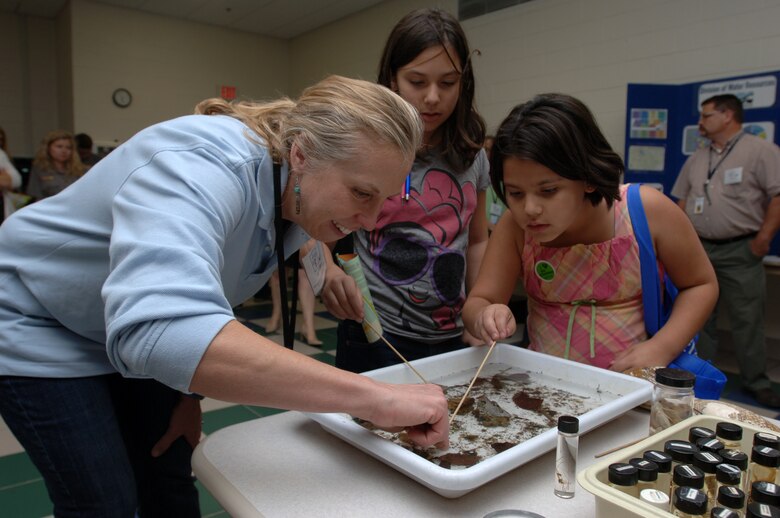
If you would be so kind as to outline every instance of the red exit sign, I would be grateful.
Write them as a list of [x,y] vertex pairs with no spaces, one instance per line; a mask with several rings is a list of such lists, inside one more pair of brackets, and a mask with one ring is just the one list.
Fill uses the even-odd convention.
[[230,101],[236,98],[236,86],[221,86],[220,90],[220,94],[221,98]]

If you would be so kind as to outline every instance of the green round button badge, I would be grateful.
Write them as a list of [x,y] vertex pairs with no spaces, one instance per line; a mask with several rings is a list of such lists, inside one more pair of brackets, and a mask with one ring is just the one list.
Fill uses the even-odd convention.
[[536,274],[541,280],[546,282],[550,282],[554,279],[555,275],[555,270],[552,264],[544,260],[540,260],[535,263],[534,269]]

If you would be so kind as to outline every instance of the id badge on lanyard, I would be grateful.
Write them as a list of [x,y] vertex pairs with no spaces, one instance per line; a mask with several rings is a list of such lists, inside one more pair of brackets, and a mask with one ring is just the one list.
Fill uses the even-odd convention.
[[322,243],[316,242],[314,246],[310,252],[301,258],[301,262],[314,292],[315,296],[319,294],[323,288],[325,277],[325,262]]

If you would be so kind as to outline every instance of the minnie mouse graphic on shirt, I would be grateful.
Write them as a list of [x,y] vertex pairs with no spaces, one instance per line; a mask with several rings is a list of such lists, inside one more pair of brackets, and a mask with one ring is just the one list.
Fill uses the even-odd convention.
[[420,183],[414,182],[418,187],[412,187],[408,202],[397,195],[387,200],[377,222],[377,229],[368,233],[368,248],[372,261],[365,261],[371,273],[388,286],[396,289],[381,291],[387,304],[383,304],[382,314],[399,323],[402,328],[413,333],[430,333],[431,329],[444,332],[460,328],[458,320],[465,298],[466,249],[468,242],[468,227],[477,205],[477,188],[471,181],[461,185],[453,174],[437,167],[426,170]]

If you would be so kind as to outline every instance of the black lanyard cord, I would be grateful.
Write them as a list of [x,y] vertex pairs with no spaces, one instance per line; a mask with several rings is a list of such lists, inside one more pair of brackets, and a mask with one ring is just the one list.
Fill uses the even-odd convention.
[[287,284],[284,248],[284,241],[285,227],[281,212],[281,166],[277,163],[273,163],[275,215],[275,245],[277,256],[277,270],[279,282],[283,332],[284,338],[284,346],[289,349],[293,349],[294,342],[295,324],[297,309],[298,263],[298,250],[291,257],[294,264],[293,271],[291,308],[287,305]]
[[708,157],[708,169],[707,182],[709,182],[719,167],[724,161],[745,133],[741,133],[726,150],[723,155],[713,168],[712,165],[712,147],[710,150]]
[[725,160],[745,133],[741,133],[726,149],[719,161],[712,168],[712,148],[711,146],[708,155],[708,169],[707,178],[704,183],[704,191],[709,205],[712,205],[709,193],[709,187],[710,181],[720,166]]

